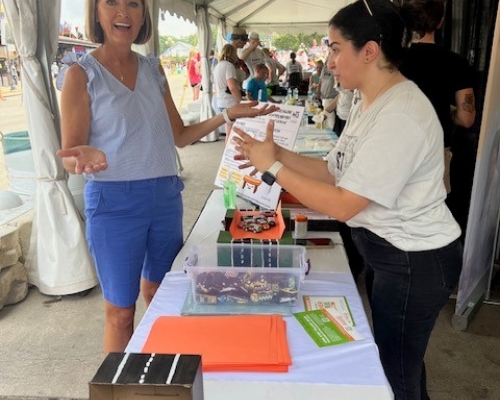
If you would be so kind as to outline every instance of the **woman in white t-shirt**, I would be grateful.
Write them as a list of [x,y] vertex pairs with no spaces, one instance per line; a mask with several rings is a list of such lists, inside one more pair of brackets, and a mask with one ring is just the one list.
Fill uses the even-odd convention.
[[288,83],[288,87],[293,89],[299,87],[303,77],[302,73],[303,69],[301,63],[296,60],[296,53],[292,52],[290,55],[290,61],[286,65],[286,82]]
[[462,247],[459,240],[460,228],[445,204],[446,192],[442,178],[444,170],[442,128],[430,101],[413,82],[407,80],[396,68],[404,54],[402,47],[404,28],[397,6],[389,0],[358,0],[339,11],[329,22],[329,66],[341,86],[346,89],[359,89],[362,98],[351,110],[342,136],[325,161],[302,156],[277,146],[273,140],[274,123],[269,123],[266,140],[260,142],[238,129],[237,150],[261,172],[270,171],[282,187],[293,195],[305,206],[346,222],[352,229],[353,239],[364,260],[367,272],[367,289],[372,311],[374,335],[385,372],[397,400],[420,400],[426,398],[424,357],[428,341],[437,317],[458,282],[462,263]]
[[[219,62],[215,67],[213,71],[213,79],[214,89],[216,93],[216,104],[220,112],[240,102],[242,98],[235,65],[238,61],[237,50],[232,44],[226,44],[222,49]],[[231,128],[231,124],[227,123],[225,124],[226,140],[228,139]]]

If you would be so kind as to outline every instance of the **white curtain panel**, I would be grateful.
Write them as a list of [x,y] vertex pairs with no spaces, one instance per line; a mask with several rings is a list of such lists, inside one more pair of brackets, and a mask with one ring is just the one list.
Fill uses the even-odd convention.
[[33,227],[29,252],[25,265],[28,271],[28,280],[44,294],[53,295],[63,295],[81,292],[97,285],[97,280],[93,263],[88,253],[84,230],[84,223],[77,209],[67,184],[67,175],[55,153],[60,147],[59,119],[57,103],[50,70],[57,49],[60,12],[60,0],[45,1],[41,0],[3,0],[6,12],[21,59],[21,75],[23,87],[23,100],[27,113],[30,139],[37,178],[37,187],[34,205]]
[[[201,56],[201,61],[202,85],[201,98],[200,121],[206,120],[212,118],[214,114],[211,103],[212,103],[212,92],[211,71],[208,59],[212,45],[212,38],[209,20],[209,15],[206,6],[196,6],[196,23],[198,31],[199,43],[199,48]],[[218,131],[213,131],[200,140],[203,142],[210,142],[218,140],[219,135]]]

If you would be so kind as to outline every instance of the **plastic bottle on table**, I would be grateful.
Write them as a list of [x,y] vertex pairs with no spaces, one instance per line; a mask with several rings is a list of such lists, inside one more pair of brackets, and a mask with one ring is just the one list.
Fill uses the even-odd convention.
[[307,126],[308,124],[308,116],[307,109],[306,109],[303,114],[302,120],[301,123],[302,126]]
[[223,186],[223,193],[224,205],[226,209],[235,209],[236,205],[236,184],[232,179],[232,172],[229,172]]
[[307,237],[308,227],[308,217],[305,215],[301,214],[297,214],[295,217],[295,221],[294,234],[295,238],[305,238]]

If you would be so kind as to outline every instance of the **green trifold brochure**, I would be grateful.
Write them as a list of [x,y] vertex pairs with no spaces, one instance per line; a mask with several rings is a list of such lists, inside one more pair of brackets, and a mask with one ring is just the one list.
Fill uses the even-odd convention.
[[303,297],[304,307],[306,311],[327,308],[333,308],[341,314],[343,318],[349,325],[354,326],[356,325],[354,320],[346,298],[345,296],[332,296],[324,295],[326,296],[316,295],[304,295]]
[[342,319],[337,319],[334,315],[341,316],[334,308],[326,308],[294,313],[295,317],[309,335],[319,347],[325,347],[353,341],[365,339],[356,330]]

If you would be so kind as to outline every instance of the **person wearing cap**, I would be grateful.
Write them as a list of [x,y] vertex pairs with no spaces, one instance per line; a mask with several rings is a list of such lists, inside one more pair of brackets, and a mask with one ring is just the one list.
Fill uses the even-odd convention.
[[238,50],[238,57],[244,61],[250,72],[250,76],[243,82],[243,87],[245,90],[249,81],[255,74],[255,66],[258,64],[265,64],[266,56],[259,47],[260,45],[260,37],[256,32],[252,32],[249,37],[248,44],[243,48]]
[[231,38],[231,44],[234,46],[238,49],[239,49],[243,48],[248,41],[248,35],[245,29],[240,27],[236,27],[232,29]]
[[[238,27],[234,27],[231,36],[231,43],[238,51],[243,48],[248,41],[248,35],[245,29]],[[235,66],[236,68],[237,80],[239,83],[240,89],[242,89],[242,85],[245,80],[250,77],[250,72],[247,66],[244,61],[240,58],[238,58],[238,62]]]

